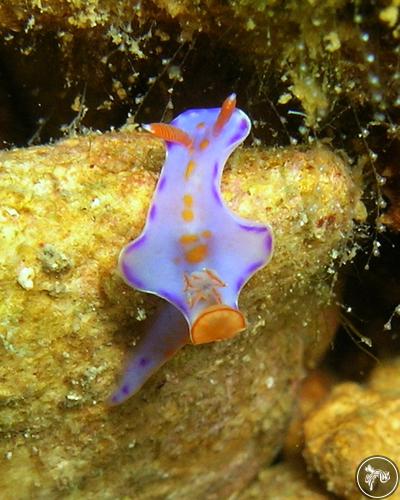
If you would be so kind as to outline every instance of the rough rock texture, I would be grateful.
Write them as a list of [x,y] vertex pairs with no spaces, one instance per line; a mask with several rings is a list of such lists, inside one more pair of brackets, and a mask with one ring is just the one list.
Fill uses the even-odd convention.
[[328,397],[332,388],[334,381],[333,376],[322,369],[316,369],[309,372],[302,382],[299,390],[296,404],[289,427],[286,434],[284,446],[282,450],[282,455],[285,460],[299,460],[303,451],[304,445],[304,422],[312,411],[319,407],[324,400]]
[[259,473],[257,478],[252,485],[236,497],[239,500],[258,500],[262,499],[281,500],[334,500],[333,496],[325,492],[323,486],[319,482],[317,478],[306,471],[304,464],[290,461],[267,468]]
[[[305,421],[305,457],[311,469],[317,472],[326,483],[329,491],[349,499],[360,499],[360,493],[356,487],[354,477],[356,469],[363,459],[373,455],[383,455],[393,460],[396,464],[400,464],[400,442],[399,438],[400,418],[400,362],[396,360],[383,362],[371,375],[369,387],[363,387],[354,383],[344,383],[336,386],[327,402]],[[400,498],[400,493],[398,489],[390,498],[396,499]]]
[[0,153],[0,350],[0,456],[0,490],[5,498],[14,497],[16,484],[21,498],[123,498],[223,498],[240,489],[280,450],[298,385],[306,365],[315,365],[329,342],[336,325],[329,303],[336,266],[348,257],[346,249],[354,228],[353,219],[363,215],[359,187],[353,182],[344,159],[321,146],[308,151],[292,148],[280,150],[243,149],[234,156],[224,177],[224,195],[229,206],[243,216],[272,224],[277,243],[272,263],[246,286],[240,302],[249,322],[249,329],[234,340],[200,347],[186,347],[148,382],[142,391],[123,406],[110,409],[103,404],[114,383],[129,345],[144,331],[143,318],[152,316],[157,300],[128,288],[114,271],[119,250],[141,230],[164,154],[161,143],[149,136],[128,131],[70,139],[51,146]]

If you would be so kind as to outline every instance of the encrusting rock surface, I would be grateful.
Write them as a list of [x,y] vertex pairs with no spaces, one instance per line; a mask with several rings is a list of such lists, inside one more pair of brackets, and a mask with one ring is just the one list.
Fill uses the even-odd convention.
[[239,301],[249,323],[247,331],[230,341],[198,347],[187,346],[147,383],[137,395],[120,407],[108,408],[104,403],[122,369],[124,356],[146,327],[144,319],[152,316],[159,300],[128,288],[115,271],[120,248],[140,233],[164,156],[161,142],[145,134],[126,129],[120,132],[71,138],[52,145],[0,152],[0,354],[0,477],[0,490],[4,498],[13,498],[17,483],[21,498],[121,498],[126,495],[138,498],[223,498],[243,488],[280,450],[304,368],[315,365],[329,344],[336,327],[337,315],[330,304],[336,267],[350,256],[355,220],[364,217],[359,185],[352,179],[345,159],[324,147],[275,149],[241,149],[230,161],[223,179],[223,193],[229,207],[242,216],[272,224],[276,239],[275,254],[270,264],[247,284]]

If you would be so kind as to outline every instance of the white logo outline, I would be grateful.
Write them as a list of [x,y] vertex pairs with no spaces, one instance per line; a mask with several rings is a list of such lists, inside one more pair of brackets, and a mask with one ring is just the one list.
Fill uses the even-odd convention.
[[[391,495],[395,492],[399,484],[399,472],[397,466],[391,459],[381,455],[374,455],[368,457],[361,462],[357,468],[356,473],[356,483],[361,493],[370,498],[380,499],[389,497]],[[366,463],[373,459],[380,459],[390,464],[395,472],[395,480],[393,488],[386,494],[377,496],[370,493],[365,489],[364,485],[360,484],[360,480],[359,476],[361,471],[363,470],[367,473],[363,481],[368,485],[371,493],[376,483],[376,481],[379,477],[379,482],[384,483],[388,482],[391,479],[390,472],[382,469],[376,469],[371,465]]]

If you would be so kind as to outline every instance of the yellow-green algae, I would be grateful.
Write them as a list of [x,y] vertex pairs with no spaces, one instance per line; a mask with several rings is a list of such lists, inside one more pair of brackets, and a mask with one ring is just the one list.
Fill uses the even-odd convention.
[[345,159],[324,147],[275,149],[241,149],[232,159],[223,180],[223,192],[229,206],[241,215],[273,225],[276,242],[274,260],[245,287],[240,302],[249,323],[248,330],[231,341],[199,347],[187,346],[153,377],[137,395],[122,406],[109,410],[103,403],[120,372],[124,354],[143,329],[142,319],[153,314],[156,300],[128,288],[114,271],[120,247],[140,233],[163,158],[163,144],[147,135],[126,131],[69,139],[52,146],[35,147],[0,153],[1,228],[0,373],[0,452],[4,458],[0,465],[0,489],[6,498],[14,496],[17,484],[20,497],[117,498],[127,496],[138,498],[224,498],[243,487],[280,450],[298,386],[306,366],[314,365],[328,346],[335,329],[330,303],[336,267],[349,256],[355,219],[363,217],[359,186],[352,178]]

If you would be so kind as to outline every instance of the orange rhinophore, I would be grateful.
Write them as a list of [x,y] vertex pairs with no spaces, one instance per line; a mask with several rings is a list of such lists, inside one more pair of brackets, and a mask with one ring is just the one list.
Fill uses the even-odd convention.
[[191,138],[187,133],[180,129],[171,125],[162,123],[153,123],[148,125],[142,125],[142,128],[150,132],[154,135],[166,141],[180,144],[188,148],[192,147],[193,142]]
[[223,103],[213,128],[213,133],[215,136],[219,135],[221,131],[224,126],[230,119],[232,115],[236,108],[236,94],[231,94]]

